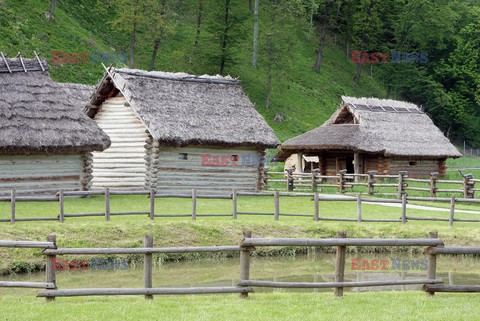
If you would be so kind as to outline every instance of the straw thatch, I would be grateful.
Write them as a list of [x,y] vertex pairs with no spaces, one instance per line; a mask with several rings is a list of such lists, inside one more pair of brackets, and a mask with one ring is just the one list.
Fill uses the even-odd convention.
[[[9,72],[4,60],[0,58],[0,154],[38,154],[61,153],[78,153],[105,150],[110,144],[110,139],[97,125],[82,112],[82,108],[89,99],[93,90],[92,86],[73,84],[63,84],[55,83],[49,76],[47,71],[41,71],[39,63],[36,59],[23,59],[28,72],[24,71],[19,58],[10,58],[6,59],[11,71]],[[43,68],[47,69],[47,63],[42,61]]]
[[370,153],[378,153],[388,156],[438,158],[458,157],[462,156],[458,151],[435,125],[429,117],[416,105],[399,101],[362,98],[342,97],[342,103],[337,111],[321,126],[287,141],[280,145],[280,156],[285,157],[299,150],[346,150]]
[[163,145],[174,146],[183,146],[195,144],[227,146],[247,146],[274,147],[279,144],[275,134],[244,93],[238,81],[229,77],[211,76],[203,76],[199,77],[181,73],[148,72],[139,70],[111,68],[97,87],[97,91],[86,111],[92,118],[96,111],[95,106],[99,106],[111,93],[115,89],[120,90],[147,128],[150,134]]

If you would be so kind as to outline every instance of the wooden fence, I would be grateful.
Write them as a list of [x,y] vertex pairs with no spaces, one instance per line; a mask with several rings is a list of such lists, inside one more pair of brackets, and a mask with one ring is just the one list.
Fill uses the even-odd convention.
[[[421,284],[428,295],[432,295],[436,292],[480,292],[480,286],[463,286],[441,285],[442,280],[437,278],[436,271],[438,254],[480,254],[480,247],[446,247],[436,232],[429,232],[429,238],[419,239],[391,239],[347,238],[345,232],[339,232],[337,238],[321,239],[275,238],[252,238],[252,232],[246,231],[240,245],[234,246],[177,247],[165,248],[157,248],[153,246],[153,235],[144,235],[144,247],[140,248],[57,248],[55,235],[49,235],[46,242],[14,241],[0,241],[0,247],[43,248],[46,262],[45,282],[0,282],[0,287],[43,288],[36,297],[45,297],[47,301],[51,301],[58,297],[87,296],[132,295],[144,295],[146,299],[152,299],[154,295],[215,294],[224,294],[239,293],[242,298],[246,298],[252,292],[254,287],[289,288],[333,288],[335,296],[341,297],[345,287],[366,287]],[[240,274],[237,286],[225,287],[158,288],[153,287],[152,276],[153,271],[152,262],[152,253],[179,253],[222,252],[226,251],[240,252]],[[117,254],[131,254],[144,255],[144,288],[102,288],[58,289],[56,279],[56,257],[66,255],[107,255],[111,256]],[[251,259],[251,253],[256,251],[256,247],[332,247],[336,247],[335,282],[283,282],[256,280],[250,279]],[[425,278],[405,280],[388,280],[344,282],[347,246],[404,247],[427,247],[428,267]]]
[[[317,192],[313,193],[267,192],[244,192],[233,190],[230,195],[198,195],[197,190],[193,189],[191,194],[167,193],[156,194],[154,190],[146,191],[111,191],[107,187],[105,190],[93,191],[61,191],[55,196],[31,196],[15,197],[15,190],[11,192],[12,197],[0,199],[0,201],[11,201],[11,219],[0,219],[0,222],[8,222],[12,223],[26,221],[55,221],[64,222],[66,218],[93,217],[97,216],[104,217],[106,221],[110,221],[110,216],[121,215],[139,215],[148,216],[152,221],[156,218],[171,218],[190,217],[195,220],[199,217],[230,217],[235,220],[241,215],[249,215],[272,216],[275,221],[279,221],[281,216],[304,217],[309,217],[316,221],[373,222],[391,222],[406,223],[410,221],[446,221],[452,227],[454,222],[480,222],[480,219],[455,218],[456,203],[463,203],[480,204],[480,199],[462,198],[457,198],[453,196],[449,198],[414,197],[403,194],[400,200],[396,199],[376,198],[366,197],[359,194],[355,196],[337,195],[339,196],[322,195]],[[82,196],[90,195],[103,195],[105,202],[103,212],[65,214],[64,205],[65,197]],[[450,202],[450,213],[449,218],[407,216],[407,207],[408,201]],[[59,213],[57,217],[46,217],[16,218],[16,202],[51,202],[57,201],[59,205]],[[149,211],[113,212],[110,209],[111,202],[110,195],[148,195],[150,207]],[[401,215],[398,219],[386,218],[377,218],[373,219],[363,218],[363,203],[394,203],[401,204]],[[192,200],[191,213],[179,214],[155,214],[155,200],[160,198],[188,198]],[[320,203],[328,201],[357,202],[356,218],[348,218],[328,217],[321,215]],[[273,197],[274,212],[247,212],[238,210],[238,198],[243,196],[254,197]],[[313,200],[313,208],[311,213],[286,213],[280,211],[280,197],[298,197],[309,198]],[[197,213],[197,205],[198,199],[227,199],[232,200],[232,212],[220,214],[202,213]]]
[[[294,173],[292,169],[284,172],[267,172],[265,183],[268,189],[272,189],[272,183],[283,183],[286,189],[290,191],[297,189],[297,187],[314,191],[324,188],[334,188],[340,193],[346,193],[348,188],[352,188],[360,186],[366,188],[369,195],[380,194],[395,194],[399,200],[403,194],[408,194],[409,191],[423,192],[428,193],[430,197],[437,197],[437,193],[462,194],[464,198],[474,198],[475,192],[480,190],[479,188],[475,188],[475,183],[480,181],[480,179],[475,179],[472,174],[465,175],[464,180],[453,180],[439,179],[437,172],[431,174],[429,179],[408,178],[408,172],[401,172],[397,175],[379,175],[374,171],[369,171],[368,174],[347,174],[347,170],[342,170],[335,176],[319,175],[317,170],[310,173]],[[441,188],[437,184],[446,184],[455,185],[451,188]],[[414,183],[426,185],[423,187],[409,186],[409,183]],[[269,177],[281,175],[285,177],[275,179]],[[382,190],[391,190],[391,192],[379,192],[378,188],[382,188]],[[386,180],[395,182],[385,182]]]

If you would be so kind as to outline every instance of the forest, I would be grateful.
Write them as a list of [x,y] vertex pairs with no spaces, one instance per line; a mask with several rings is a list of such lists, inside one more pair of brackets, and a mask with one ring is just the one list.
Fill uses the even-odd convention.
[[[240,78],[247,93],[282,141],[320,125],[338,105],[340,95],[372,96],[410,101],[420,105],[446,135],[455,142],[467,141],[473,147],[480,147],[480,17],[480,1],[474,0],[190,0],[47,0],[0,0],[0,50],[11,57],[20,52],[27,56],[38,50],[45,59],[52,61],[51,52],[105,54],[103,61],[131,68],[185,72],[196,74],[222,74]],[[57,63],[50,66],[51,74],[60,81],[96,83],[103,72],[101,65],[91,61],[87,63]],[[122,61],[108,61],[109,57],[123,57]]]

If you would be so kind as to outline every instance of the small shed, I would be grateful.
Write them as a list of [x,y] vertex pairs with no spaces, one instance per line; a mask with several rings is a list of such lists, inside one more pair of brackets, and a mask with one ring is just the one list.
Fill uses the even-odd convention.
[[85,110],[111,138],[112,146],[103,152],[93,153],[93,188],[146,189],[154,188],[158,191],[173,191],[189,193],[195,188],[201,193],[230,193],[232,189],[251,191],[261,190],[263,186],[263,161],[267,148],[276,147],[279,143],[273,131],[242,90],[240,82],[229,77],[213,76],[195,76],[182,73],[148,72],[140,70],[109,68],[98,85],[90,103]]
[[49,76],[47,63],[41,59],[5,58],[1,53],[0,61],[0,193],[4,194],[14,189],[19,193],[55,192],[60,189],[73,190],[88,190],[91,179],[91,151],[102,151],[110,145],[109,137],[90,119],[84,114],[82,108],[91,96],[92,86],[73,84],[62,84],[54,82]]
[[400,101],[370,98],[358,98],[342,96],[342,102],[336,112],[321,126],[284,142],[279,147],[278,160],[285,160],[290,157],[295,160],[297,170],[310,171],[310,167],[306,169],[301,156],[318,156],[319,160],[318,165],[312,164],[323,175],[335,175],[341,170],[346,169],[348,173],[355,173],[364,174],[370,171],[376,171],[380,174],[397,174],[401,171],[407,171],[410,177],[428,176],[431,172],[438,172],[443,176],[446,171],[446,159],[462,157],[460,153],[434,124],[427,114],[422,111],[417,105]]

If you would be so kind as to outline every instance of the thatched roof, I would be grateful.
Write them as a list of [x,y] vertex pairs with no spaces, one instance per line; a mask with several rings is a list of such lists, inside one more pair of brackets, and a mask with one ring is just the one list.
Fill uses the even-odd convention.
[[[54,82],[47,73],[48,65],[44,60],[40,66],[38,59],[0,58],[0,154],[25,154],[76,153],[105,150],[110,144],[110,139],[95,123],[83,113],[82,108],[89,99],[93,90],[92,86],[73,84],[62,84]],[[24,65],[28,72],[23,69]]]
[[279,158],[285,158],[299,150],[347,150],[371,153],[380,153],[386,156],[447,158],[462,156],[458,151],[435,125],[429,117],[417,106],[413,104],[399,101],[368,98],[356,98],[342,96],[342,103],[337,111],[321,126],[287,141],[279,146],[280,151]]
[[211,76],[196,76],[180,73],[150,72],[128,69],[115,69],[111,67],[97,87],[97,94],[92,97],[91,106],[87,106],[86,112],[90,117],[94,117],[98,107],[108,97],[112,96],[112,91],[120,90],[149,131],[153,138],[159,141],[162,145],[175,146],[184,146],[194,144],[229,146],[243,146],[276,147],[279,143],[273,131],[257,111],[252,103],[244,93],[238,81],[229,77]]

